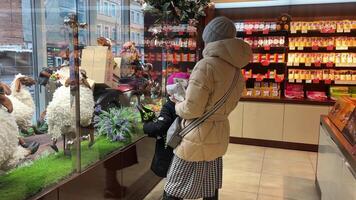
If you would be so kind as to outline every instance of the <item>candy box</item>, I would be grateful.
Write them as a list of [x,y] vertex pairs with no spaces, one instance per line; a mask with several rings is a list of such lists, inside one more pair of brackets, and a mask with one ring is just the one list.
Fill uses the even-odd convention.
[[338,100],[330,111],[328,115],[328,116],[331,120],[336,126],[340,131],[343,131],[346,125],[349,121],[355,110],[356,106],[356,102],[350,98],[348,97],[343,97]]

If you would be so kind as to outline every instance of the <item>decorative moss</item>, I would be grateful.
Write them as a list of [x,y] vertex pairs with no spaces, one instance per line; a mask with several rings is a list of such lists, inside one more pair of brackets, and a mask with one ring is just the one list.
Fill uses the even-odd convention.
[[[60,181],[70,177],[74,172],[74,164],[73,160],[65,156],[62,151],[61,152],[43,157],[36,160],[30,165],[17,168],[6,174],[0,176],[0,200],[21,200],[26,199],[40,192],[45,188],[54,185]],[[97,138],[94,145],[90,148],[87,141],[81,143],[81,156],[82,168],[84,169],[99,160],[116,150],[130,144],[130,142],[111,142],[106,137],[102,136]],[[135,134],[133,138],[138,138],[141,134]]]

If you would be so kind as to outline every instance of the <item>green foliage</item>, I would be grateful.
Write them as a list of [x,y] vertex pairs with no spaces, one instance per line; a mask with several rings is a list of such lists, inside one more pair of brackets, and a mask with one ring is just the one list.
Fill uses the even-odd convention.
[[[14,169],[8,173],[0,175],[0,200],[20,200],[27,199],[43,190],[45,188],[53,185],[64,179],[74,175],[73,160],[65,156],[61,150],[59,153],[46,155],[32,162],[32,164]],[[124,147],[129,143],[123,142],[111,142],[107,140],[105,136],[102,136],[97,138],[93,147],[89,148],[88,145],[88,141],[81,143],[81,154],[82,168],[84,169],[88,167],[92,164],[98,161],[98,159],[104,159],[109,154]],[[138,134],[136,138],[141,138]]]
[[131,133],[136,127],[138,123],[137,115],[132,108],[110,108],[109,111],[102,110],[99,114],[94,117],[94,126],[97,130],[96,133],[101,136],[104,135],[112,141],[130,141],[132,137]]
[[207,7],[211,0],[184,0],[186,1],[178,0],[144,0],[149,6],[147,11],[152,13],[158,16],[159,20],[158,22],[161,23],[167,22],[176,24],[187,23],[196,23],[201,17],[206,16],[205,12],[205,8]]

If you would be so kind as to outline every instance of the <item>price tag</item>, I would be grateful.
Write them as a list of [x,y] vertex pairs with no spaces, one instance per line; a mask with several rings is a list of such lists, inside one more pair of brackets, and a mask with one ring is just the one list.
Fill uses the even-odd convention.
[[177,33],[180,35],[181,36],[185,33],[181,31]]
[[288,62],[287,65],[288,66],[293,66],[293,63],[292,62]]
[[346,33],[350,33],[351,31],[351,29],[344,29],[345,34]]
[[297,33],[296,29],[291,29],[291,33],[293,34]]
[[329,68],[334,67],[334,63],[332,62],[327,62],[326,64],[326,68],[327,67]]
[[271,49],[270,45],[265,45],[264,48],[264,50],[269,51]]
[[317,84],[321,82],[320,81],[319,79],[316,79],[312,80],[312,84],[313,83]]
[[334,46],[332,45],[328,45],[327,48],[328,51],[333,51],[334,50]]
[[246,34],[248,35],[252,35],[253,31],[252,33],[252,29],[246,29]]
[[336,31],[337,33],[341,33],[345,31],[344,30],[340,28],[339,27]]
[[315,67],[321,67],[321,62],[319,61],[314,63]]
[[303,29],[301,32],[304,34],[308,33],[308,30],[307,29]]
[[297,79],[296,82],[298,83],[302,83],[304,81],[300,79]]
[[281,79],[278,75],[275,79],[275,82],[279,83],[282,82],[282,77]]
[[174,46],[175,51],[176,50],[179,50],[181,48],[178,46]]
[[299,66],[299,63],[293,63],[293,66]]
[[329,84],[331,84],[331,80],[329,79],[327,80],[325,80],[325,84],[331,85]]
[[263,34],[269,34],[269,29],[264,29],[263,32]]
[[264,60],[261,62],[262,66],[269,66],[270,62],[269,60]]
[[312,80],[306,80],[306,83],[311,84],[312,82]]
[[301,51],[302,50],[304,50],[304,47],[302,46],[298,46],[298,48],[297,49]]
[[319,46],[315,45],[313,45],[312,48],[312,50],[316,51],[319,50]]
[[310,67],[311,65],[311,63],[305,63],[305,66]]
[[291,46],[290,45],[289,50],[295,50],[295,46]]
[[336,50],[348,50],[348,46],[338,46],[337,45]]
[[295,79],[291,79],[287,81],[290,83],[294,83],[295,81]]

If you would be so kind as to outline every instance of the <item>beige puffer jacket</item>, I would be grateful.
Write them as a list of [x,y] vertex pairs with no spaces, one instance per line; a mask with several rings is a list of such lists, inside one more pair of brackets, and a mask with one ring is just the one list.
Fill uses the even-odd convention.
[[248,64],[252,56],[252,52],[250,46],[242,40],[234,38],[210,43],[206,46],[203,52],[204,59],[198,62],[193,71],[189,81],[189,85],[187,89],[186,100],[176,105],[176,114],[183,118],[183,127],[190,123],[192,119],[200,117],[207,111],[211,109],[214,105],[228,90],[232,82],[236,68],[239,73],[239,79],[236,88],[227,101],[217,112],[198,127],[193,130],[185,136],[182,142],[175,150],[175,155],[184,160],[189,161],[212,161],[219,157],[223,156],[226,152],[229,141],[230,129],[228,115],[234,110],[241,96],[245,83],[240,69]]

